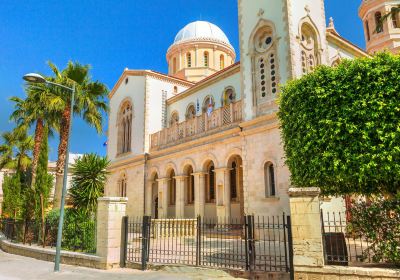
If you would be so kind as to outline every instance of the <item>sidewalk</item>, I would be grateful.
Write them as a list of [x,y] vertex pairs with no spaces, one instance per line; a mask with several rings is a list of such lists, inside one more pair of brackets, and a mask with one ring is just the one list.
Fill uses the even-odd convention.
[[57,273],[53,273],[53,263],[15,255],[8,254],[0,250],[0,280],[38,279],[43,280],[78,280],[89,279],[104,280],[108,279],[129,280],[133,279],[144,280],[176,280],[180,279],[185,280],[194,279],[198,280],[217,279],[225,280],[232,279],[237,279],[222,271],[189,267],[166,267],[158,271],[142,271],[130,269],[118,269],[110,271],[106,271],[65,265],[61,265],[61,272]]

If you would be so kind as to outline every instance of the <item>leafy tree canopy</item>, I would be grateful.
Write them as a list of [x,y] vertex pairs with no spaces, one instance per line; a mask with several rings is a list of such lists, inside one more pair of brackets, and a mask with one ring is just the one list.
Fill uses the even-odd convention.
[[350,60],[345,60],[337,67],[321,66],[312,73],[299,79],[288,82],[282,89],[279,117],[281,122],[283,143],[286,154],[286,162],[291,172],[292,184],[297,187],[320,187],[325,194],[395,194],[399,191],[400,167],[400,57],[386,53],[381,53],[373,57]]

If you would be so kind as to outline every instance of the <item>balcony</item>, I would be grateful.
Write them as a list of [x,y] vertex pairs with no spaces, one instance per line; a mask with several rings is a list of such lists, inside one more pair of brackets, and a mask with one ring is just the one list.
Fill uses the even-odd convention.
[[208,116],[207,112],[194,118],[171,126],[151,135],[151,150],[156,150],[165,148],[174,145],[189,141],[193,139],[198,138],[227,129],[242,121],[242,101],[240,100],[215,110]]

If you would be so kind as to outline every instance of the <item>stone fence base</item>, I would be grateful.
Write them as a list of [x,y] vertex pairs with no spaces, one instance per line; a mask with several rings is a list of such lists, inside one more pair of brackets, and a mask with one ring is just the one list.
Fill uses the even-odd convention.
[[325,266],[320,268],[314,267],[303,267],[297,266],[295,269],[295,279],[298,280],[355,280],[363,279],[364,280],[370,280],[374,279],[385,280],[400,279],[400,270],[392,269],[373,268],[359,267],[330,266]]
[[[4,239],[0,239],[0,249],[7,253],[19,255],[33,258],[41,260],[46,261],[54,262],[55,256],[55,248],[44,248],[14,243]],[[101,258],[98,256],[75,252],[61,251],[61,263],[71,265],[82,266],[91,268],[104,269],[106,268],[106,265],[101,263]]]

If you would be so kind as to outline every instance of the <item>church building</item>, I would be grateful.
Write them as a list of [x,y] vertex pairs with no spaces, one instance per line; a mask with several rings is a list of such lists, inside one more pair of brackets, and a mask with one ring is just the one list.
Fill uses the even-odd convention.
[[[380,28],[376,28],[379,19],[396,5],[400,4],[400,0],[362,0],[359,15],[363,22],[367,52],[341,37],[332,20],[326,27],[324,0],[238,0],[240,59],[223,31],[213,23],[202,21],[191,22],[178,32],[167,52],[168,74],[147,70],[137,70],[125,69],[109,95],[110,103],[107,155],[111,161],[110,172],[104,196],[117,197],[128,197],[127,214],[131,216],[150,215],[154,218],[194,218],[199,216],[222,219],[239,218],[246,214],[265,215],[279,215],[283,212],[289,213],[288,190],[290,186],[290,173],[286,165],[277,115],[278,108],[277,101],[280,91],[279,86],[310,72],[320,64],[335,66],[343,59],[363,57],[386,48],[394,52],[400,49],[400,15],[395,14]],[[330,208],[333,204],[344,205],[341,197],[324,200]]]

